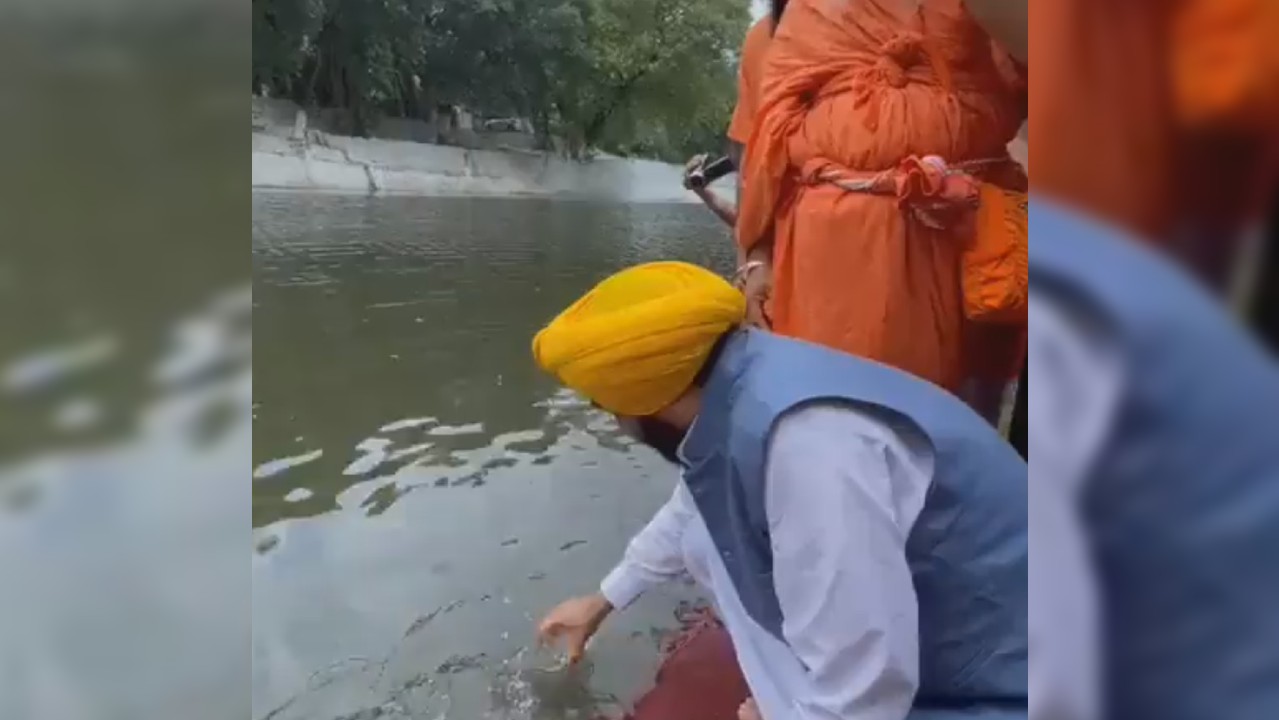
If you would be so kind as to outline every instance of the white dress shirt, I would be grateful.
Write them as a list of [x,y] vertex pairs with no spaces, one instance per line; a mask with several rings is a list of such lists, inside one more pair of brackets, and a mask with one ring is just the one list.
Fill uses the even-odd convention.
[[1100,717],[1099,620],[1094,578],[1078,509],[1083,484],[1110,430],[1123,379],[1118,353],[1108,338],[1072,316],[1050,298],[1032,292],[1028,314],[1028,369],[1035,388],[1028,407],[1028,445],[1035,462],[1029,467],[1029,539],[1032,558],[1029,574],[1029,640],[1030,644],[1029,711],[1030,720],[1090,720]]
[[746,612],[705,525],[684,484],[630,544],[621,563],[603,581],[601,591],[616,608],[623,608],[651,586],[689,572],[711,596],[733,642],[741,668],[765,720],[901,720],[909,712],[918,683],[918,616],[916,596],[905,554],[905,542],[924,504],[933,475],[933,453],[927,441],[916,433],[891,426],[871,412],[832,403],[803,407],[781,419],[770,443],[766,472],[766,508],[771,534],[775,586],[783,618],[784,644],[757,624]]

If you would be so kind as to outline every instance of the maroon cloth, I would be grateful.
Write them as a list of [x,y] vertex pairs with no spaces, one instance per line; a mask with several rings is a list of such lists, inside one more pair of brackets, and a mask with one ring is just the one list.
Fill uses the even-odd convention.
[[736,720],[738,708],[750,695],[745,679],[739,667],[731,640],[723,625],[708,611],[701,611],[686,621],[684,630],[674,638],[656,675],[654,687],[638,700],[627,720]]

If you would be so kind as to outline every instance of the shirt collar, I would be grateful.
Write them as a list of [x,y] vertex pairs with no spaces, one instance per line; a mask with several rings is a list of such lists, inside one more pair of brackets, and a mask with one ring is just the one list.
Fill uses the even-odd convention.
[[698,418],[694,418],[676,451],[676,455],[682,468],[687,469],[690,465],[687,452],[690,438],[693,436],[698,424]]
[[746,347],[751,331],[739,331],[727,340],[717,364],[701,391],[701,407],[697,417],[691,425],[676,453],[686,469],[695,468],[723,451],[723,427],[733,402],[734,388],[746,365]]

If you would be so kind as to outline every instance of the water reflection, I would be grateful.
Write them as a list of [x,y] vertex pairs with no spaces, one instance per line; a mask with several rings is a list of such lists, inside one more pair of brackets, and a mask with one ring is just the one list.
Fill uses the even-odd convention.
[[221,80],[221,61],[248,56],[248,14],[190,17],[191,4],[171,2],[120,16],[121,4],[50,3],[8,3],[0,28],[0,82],[5,88],[0,129],[10,139],[0,171],[0,648],[0,718],[54,720],[243,719],[251,714],[245,659],[250,651],[249,497],[251,296],[243,246],[246,163],[242,132],[231,131],[245,115],[241,83]]
[[676,476],[661,460],[619,433],[611,420],[537,374],[528,347],[534,330],[594,281],[630,262],[675,257],[728,269],[732,254],[728,237],[700,207],[627,206],[535,201],[318,198],[292,195],[255,196],[254,587],[254,718],[587,718],[616,709],[649,681],[655,657],[651,634],[673,624],[672,611],[690,590],[670,587],[614,619],[593,648],[594,666],[583,672],[547,673],[530,648],[533,619],[566,595],[590,591],[620,554],[626,540],[668,495]]
[[[133,433],[109,442],[64,444],[55,451],[28,451],[0,469],[0,564],[6,581],[0,587],[0,664],[11,686],[0,693],[0,717],[221,717],[248,710],[236,661],[248,652],[249,578],[243,567],[242,523],[249,519],[249,504],[235,475],[249,449],[251,392],[248,288],[215,296],[171,328],[169,347],[150,368],[147,391],[114,411],[129,412]],[[101,375],[122,347],[115,340],[95,340],[55,351],[39,350],[9,362],[6,387],[13,403],[46,404],[73,384],[80,393],[100,393]],[[143,365],[126,368],[146,377]]]

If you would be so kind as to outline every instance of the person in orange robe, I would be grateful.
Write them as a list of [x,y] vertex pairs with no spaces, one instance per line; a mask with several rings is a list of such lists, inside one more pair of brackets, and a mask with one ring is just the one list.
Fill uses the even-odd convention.
[[[808,303],[830,303],[841,321],[849,316],[837,308],[848,306],[874,314],[861,297],[895,318],[926,318],[915,325],[896,328],[895,337],[921,336],[923,346],[937,343],[930,328],[951,323],[968,328],[974,340],[969,348],[948,347],[955,387],[975,361],[992,370],[1001,382],[1015,376],[1013,355],[1025,342],[996,344],[989,336],[1006,335],[1018,341],[1023,329],[988,328],[981,339],[962,315],[959,294],[959,243],[948,233],[912,226],[892,198],[849,195],[832,188],[812,187],[813,212],[836,212],[820,221],[817,235],[785,210],[797,207],[793,201],[776,205],[783,212],[777,227],[792,229],[782,247],[793,240],[818,253],[805,261],[811,264],[831,263],[830,271],[805,284]],[[873,133],[860,124],[836,121],[847,100],[829,103],[824,137],[815,138],[815,152],[830,147],[832,158],[854,163],[857,157],[839,154],[841,133],[850,133],[847,143],[885,144],[872,158],[871,169],[890,168],[912,153],[942,152],[959,162],[988,153],[1001,163],[1008,161],[1003,147],[1016,133],[1024,114],[1018,101],[1022,92],[1009,79],[987,37],[951,2],[940,15],[929,9],[922,17],[927,32],[948,30],[952,35],[938,39],[955,69],[946,71],[947,82],[962,83],[953,103],[940,98],[939,81],[920,65],[902,70],[916,86],[893,89],[911,104],[938,105],[918,113],[929,123],[951,123],[920,134],[929,142],[904,142],[895,114]],[[725,630],[711,617],[680,634],[675,650],[664,661],[653,688],[637,701],[631,720],[729,720],[750,715],[744,702],[748,692]],[[773,11],[783,21],[761,20],[749,31],[741,56],[738,103],[729,132],[729,139],[744,146],[748,157],[760,136],[761,105],[768,102],[768,86],[787,79],[772,76],[773,26],[782,38],[798,0],[774,4]],[[893,342],[860,344],[851,346],[834,333],[805,333],[810,325],[788,333],[905,367],[911,354]],[[912,20],[884,23],[881,16],[877,34],[894,36],[901,31],[916,43],[897,48],[913,64],[921,57],[910,54],[926,45]],[[772,206],[756,222],[752,251],[770,257]],[[765,267],[744,277],[748,295],[768,296],[769,273]],[[875,66],[877,61],[869,50],[849,51],[845,66]],[[708,201],[728,225],[737,225],[738,215],[731,206],[722,211]],[[832,23],[822,34],[840,36],[850,31],[846,26]],[[943,336],[949,341],[962,341],[963,328],[948,328]],[[930,319],[929,307],[943,297],[944,314]],[[862,236],[860,229],[874,228],[876,222],[889,225],[885,232]],[[866,272],[879,274],[878,284],[865,282]],[[753,320],[768,325],[767,313],[757,312]],[[780,267],[784,271],[796,250],[783,256]],[[829,228],[842,225],[844,230],[836,238]],[[777,144],[782,138],[765,134],[766,141]],[[909,297],[919,285],[926,285],[915,298]],[[812,70],[803,70],[799,77],[811,77]],[[906,294],[905,306],[893,306]],[[907,243],[923,243],[919,248],[906,247]],[[810,32],[801,22],[799,32]]]
[[[730,141],[730,150],[734,155],[734,159],[739,165],[743,150],[753,131],[760,99],[760,90],[762,85],[766,52],[776,24],[772,15],[766,15],[754,23],[748,31],[742,46],[738,72],[738,97],[727,134]],[[774,12],[780,13],[784,8],[785,3],[776,3]]]
[[[1100,0],[1042,0],[1027,27],[1036,40],[1029,52],[1033,92],[1028,121],[1038,141],[1030,147],[1036,169],[1033,188],[1131,231],[1135,237],[1169,252],[1218,288],[1227,286],[1242,229],[1260,217],[1275,183],[1279,109],[1279,4],[1266,0],[1136,0],[1119,4]],[[998,5],[991,0],[968,0],[973,4],[992,5],[991,14],[1024,12],[1024,2]]]
[[[773,0],[770,14],[756,21],[749,29],[744,39],[739,59],[737,91],[737,100],[727,133],[729,144],[729,156],[740,169],[745,145],[753,131],[758,107],[766,54],[773,30],[781,16],[786,4],[785,0]],[[737,205],[726,201],[708,187],[693,187],[687,181],[687,174],[705,162],[708,157],[700,155],[690,160],[686,168],[686,187],[693,192],[723,221],[731,227],[736,225]]]
[[[974,322],[969,325],[965,337],[967,380],[962,394],[973,407],[993,424],[998,425],[1004,418],[1006,399],[1010,386],[1020,381],[1023,374],[1027,351],[1027,330],[1023,312],[1021,322]],[[1027,101],[1027,71],[1023,63],[997,42],[992,47],[998,68],[1007,85],[1018,97],[1018,101],[1023,107]],[[1026,126],[1024,122],[1018,133],[1007,145],[1009,155],[1020,168],[1023,175],[1028,170],[1027,157]],[[1029,240],[1027,232],[1022,238],[1027,254]],[[1011,183],[1019,188],[1024,181],[1019,178]],[[1017,446],[1010,431],[1009,439]]]
[[[1263,218],[1267,201],[1275,203],[1279,152],[1279,5],[1269,0],[1136,0],[1119,4],[1102,0],[1040,0],[1034,18],[1029,18],[1027,0],[966,0],[966,5],[988,30],[1022,62],[1031,59],[1029,36],[1034,35],[1033,80],[1036,89],[1029,106],[1029,125],[1035,129],[1033,189],[1130,230],[1133,237],[1165,250],[1219,291],[1229,288],[1243,233]],[[1025,375],[1012,430],[1025,443]],[[1260,292],[1253,302],[1254,320],[1265,325],[1267,298]],[[1273,343],[1279,347],[1279,332],[1272,331]]]
[[[958,393],[975,373],[974,362],[991,363],[973,348],[987,334],[965,316],[961,276],[961,257],[974,230],[971,222],[938,222],[926,212],[928,183],[914,180],[928,156],[990,182],[1014,187],[1025,179],[1005,148],[1016,134],[1026,113],[1023,99],[1002,73],[989,37],[964,8],[961,0],[924,0],[918,3],[889,0],[792,0],[770,43],[758,120],[747,144],[737,238],[743,259],[771,263],[771,290],[765,290],[767,313],[774,331],[867,357],[908,371]],[[886,185],[898,191],[887,195],[864,189]]]
[[994,36],[1023,58],[1033,58],[1031,79],[1036,89],[1029,103],[1029,123],[1038,139],[1030,150],[1037,168],[1031,182],[1035,191],[1068,203],[1133,232],[1133,237],[1166,251],[1220,291],[1230,287],[1245,234],[1262,219],[1275,192],[1279,160],[1279,6],[1271,0],[1139,0],[1117,4],[1103,0],[1041,0],[1029,21],[1026,0],[965,0]]

